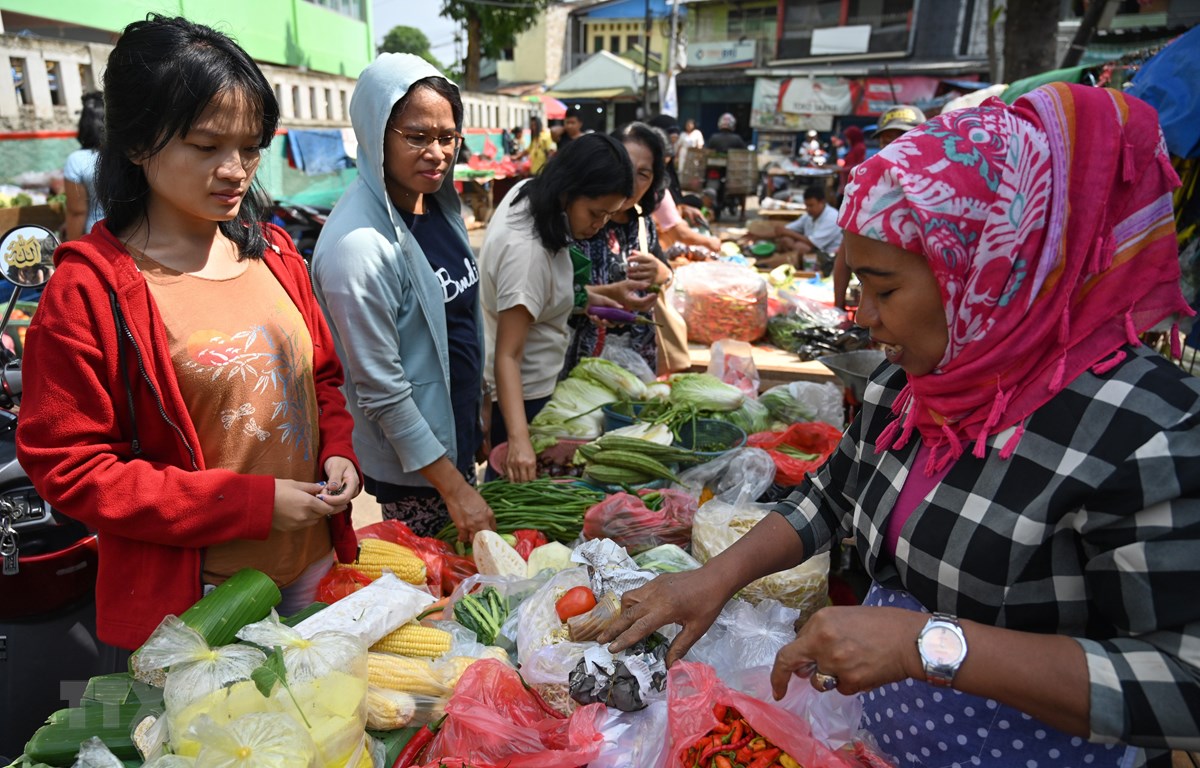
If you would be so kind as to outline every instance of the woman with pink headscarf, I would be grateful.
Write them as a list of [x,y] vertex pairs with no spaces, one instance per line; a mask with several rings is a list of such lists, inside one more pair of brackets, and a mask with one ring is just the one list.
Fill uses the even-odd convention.
[[725,601],[753,579],[795,565],[851,534],[873,583],[863,607],[830,607],[817,612],[777,656],[771,679],[777,696],[799,675],[819,690],[863,695],[864,721],[881,749],[904,766],[1121,766],[1170,763],[1167,750],[1200,748],[1200,383],[1139,343],[1138,334],[1173,315],[1191,313],[1181,295],[1170,194],[1176,185],[1153,109],[1138,100],[1107,89],[1058,84],[1035,89],[1010,107],[997,100],[941,116],[902,136],[855,171],[840,215],[850,264],[864,286],[857,318],[888,355],[867,386],[864,407],[835,454],[744,538],[694,572],[665,576],[624,596],[621,623],[604,637],[615,650],[667,623],[682,624],[667,660],[677,660],[709,628]]

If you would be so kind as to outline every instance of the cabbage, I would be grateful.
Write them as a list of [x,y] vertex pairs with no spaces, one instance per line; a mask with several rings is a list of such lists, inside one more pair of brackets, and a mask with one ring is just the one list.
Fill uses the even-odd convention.
[[617,401],[617,396],[611,391],[581,378],[568,378],[558,383],[550,400],[530,423],[530,436],[537,442],[544,442],[548,438],[560,438],[593,439],[603,432],[604,419],[601,410],[602,406]]
[[770,430],[771,414],[767,407],[759,401],[752,398],[746,398],[741,407],[732,411],[713,414],[713,418],[728,422],[737,426],[747,433],[747,435]]
[[715,376],[705,373],[684,373],[672,375],[670,401],[673,405],[693,408],[699,411],[732,411],[741,407],[746,398],[743,392],[734,386],[724,383]]
[[580,378],[608,389],[618,394],[622,399],[637,401],[646,398],[646,386],[636,375],[611,361],[594,357],[582,358],[569,374],[570,378]]
[[799,422],[812,422],[815,415],[811,409],[794,397],[788,387],[773,387],[761,395],[759,400],[770,412],[774,418],[788,425]]
[[662,445],[670,445],[673,440],[673,434],[670,428],[665,424],[657,424],[646,422],[637,422],[631,425],[607,431],[605,435],[615,435],[641,439]]
[[668,402],[670,395],[670,385],[665,382],[654,382],[647,385],[645,399],[649,401],[657,401]]

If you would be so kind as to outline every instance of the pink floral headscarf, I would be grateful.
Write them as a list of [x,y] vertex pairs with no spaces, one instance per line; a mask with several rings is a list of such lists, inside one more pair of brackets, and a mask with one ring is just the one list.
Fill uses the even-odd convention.
[[902,447],[915,429],[932,449],[926,473],[936,472],[958,458],[973,440],[973,455],[984,458],[987,438],[1015,426],[999,455],[1007,459],[1022,435],[1024,419],[1086,370],[1106,371],[1124,358],[1120,346],[1139,343],[1136,335],[1175,313],[1191,314],[1182,296],[1170,192],[1180,183],[1169,162],[1155,111],[1141,100],[1107,89],[1054,83],[1035,90],[1008,106],[996,99],[936,118],[905,134],[855,170],[838,220],[843,229],[926,256],[941,290],[949,333],[944,357],[932,373],[912,378],[892,408],[898,417],[879,438],[877,450]]

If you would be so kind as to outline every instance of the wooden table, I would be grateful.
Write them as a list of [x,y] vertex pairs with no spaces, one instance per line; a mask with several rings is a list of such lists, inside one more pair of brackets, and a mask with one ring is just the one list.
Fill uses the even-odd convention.
[[[833,382],[840,387],[842,383],[835,373],[818,361],[801,361],[795,354],[768,344],[754,344],[753,349],[753,359],[761,381],[760,390],[764,391],[770,387],[795,381]],[[692,372],[706,372],[710,359],[710,346],[690,342],[689,351]]]

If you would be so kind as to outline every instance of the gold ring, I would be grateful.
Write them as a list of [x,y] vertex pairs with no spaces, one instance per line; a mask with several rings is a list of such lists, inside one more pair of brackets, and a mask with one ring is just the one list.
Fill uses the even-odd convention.
[[833,690],[838,687],[839,681],[838,676],[826,674],[818,671],[813,673],[813,680],[817,689],[823,692],[827,692]]

